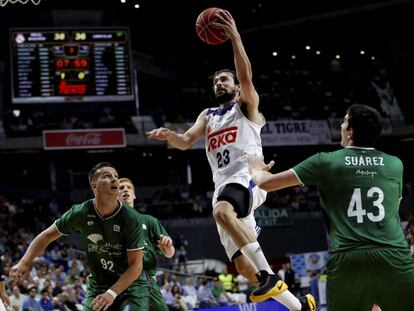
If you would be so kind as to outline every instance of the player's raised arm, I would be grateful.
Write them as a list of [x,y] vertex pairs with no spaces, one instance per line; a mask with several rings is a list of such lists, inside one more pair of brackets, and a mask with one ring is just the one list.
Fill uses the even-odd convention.
[[200,139],[204,135],[206,122],[205,123],[205,118],[207,111],[207,109],[201,112],[193,126],[183,134],[179,134],[167,128],[163,127],[146,132],[147,137],[150,139],[166,140],[169,144],[178,149],[184,150],[188,149]]
[[220,25],[231,40],[237,77],[240,84],[240,96],[239,100],[241,105],[246,105],[248,117],[251,121],[257,121],[261,122],[263,118],[259,118],[256,114],[258,114],[259,96],[253,84],[252,79],[253,75],[251,65],[243,44],[234,20],[229,11],[223,10],[219,16],[220,21],[218,25]]

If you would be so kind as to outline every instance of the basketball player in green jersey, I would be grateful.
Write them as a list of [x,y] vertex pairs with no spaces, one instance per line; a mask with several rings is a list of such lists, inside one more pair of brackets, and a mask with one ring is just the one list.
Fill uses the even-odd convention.
[[37,236],[31,243],[27,251],[20,261],[10,270],[10,276],[15,282],[29,271],[31,264],[36,257],[41,254],[52,241],[75,230],[80,231],[81,237],[86,248],[88,264],[91,274],[88,278],[88,284],[87,295],[83,303],[83,310],[140,311],[146,310],[148,298],[141,289],[146,286],[146,280],[141,276],[143,265],[143,255],[144,243],[141,223],[138,213],[134,210],[121,204],[118,199],[118,175],[116,170],[110,163],[98,163],[89,173],[89,182],[95,198],[73,206],[52,225]]
[[310,157],[289,170],[276,174],[266,172],[273,166],[272,162],[267,165],[258,157],[254,156],[249,159],[250,168],[256,183],[263,189],[271,191],[298,185],[316,185],[320,193],[321,205],[330,223],[329,235],[331,246],[327,269],[327,302],[329,311],[368,311],[372,310],[393,311],[413,310],[414,278],[414,265],[400,223],[398,210],[402,192],[403,165],[400,159],[375,149],[373,147],[382,130],[380,115],[374,108],[363,105],[352,105],[348,110],[341,127],[341,144],[344,149],[328,153],[319,153]]
[[[156,281],[155,273],[157,262],[156,258],[157,252],[161,251],[165,257],[172,258],[175,253],[175,249],[172,240],[157,218],[152,216],[139,213],[139,215],[142,225],[144,242],[145,246],[143,264],[144,273],[148,276],[147,280],[150,285],[145,289],[145,293],[149,296],[149,311],[168,311],[168,308],[161,294]],[[119,178],[119,200],[124,204],[133,208],[136,197],[135,192],[135,187],[131,180],[127,178]]]

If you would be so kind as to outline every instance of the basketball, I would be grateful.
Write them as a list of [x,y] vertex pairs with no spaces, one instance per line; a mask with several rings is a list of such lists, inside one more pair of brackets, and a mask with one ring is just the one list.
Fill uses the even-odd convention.
[[218,20],[217,15],[219,14],[220,8],[211,7],[206,9],[199,14],[196,21],[196,31],[199,38],[204,42],[210,45],[218,45],[223,43],[229,38],[222,29],[215,27],[212,23]]

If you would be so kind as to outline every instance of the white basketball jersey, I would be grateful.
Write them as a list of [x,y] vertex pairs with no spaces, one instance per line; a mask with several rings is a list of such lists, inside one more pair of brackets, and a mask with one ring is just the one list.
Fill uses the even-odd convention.
[[208,160],[211,168],[216,189],[224,184],[231,183],[238,183],[243,185],[248,188],[251,180],[251,176],[248,169],[248,156],[253,154],[262,155],[261,132],[261,128],[266,123],[262,114],[263,124],[259,125],[247,119],[241,110],[238,104],[234,102],[221,108],[209,108],[206,115],[205,147]]

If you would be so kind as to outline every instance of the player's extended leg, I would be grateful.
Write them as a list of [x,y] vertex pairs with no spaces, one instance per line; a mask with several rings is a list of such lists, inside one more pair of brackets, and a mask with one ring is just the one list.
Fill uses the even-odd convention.
[[[264,199],[261,195],[262,191],[258,187],[247,188],[240,184],[235,184],[231,183],[226,185],[221,189],[214,206],[213,215],[218,225],[218,229],[221,241],[229,258],[234,259],[233,255],[239,250],[247,260],[239,264],[240,273],[244,273],[247,278],[253,280],[252,274],[256,274],[255,278],[258,283],[258,288],[253,291],[250,300],[256,302],[263,301],[270,298],[274,298],[292,310],[315,310],[313,309],[303,309],[300,301],[287,290],[287,285],[276,275],[272,271],[257,240],[256,224],[253,213],[255,208],[259,206],[263,203]],[[249,267],[242,267],[243,263],[248,263]],[[308,304],[308,299],[304,296],[306,304]]]
[[287,289],[286,284],[276,275],[272,271],[256,238],[256,232],[240,219],[251,217],[253,196],[251,189],[248,189],[240,184],[232,183],[224,186],[218,195],[217,200],[213,208],[213,216],[217,223],[226,233],[232,240],[236,246],[241,252],[251,263],[255,269],[259,280],[259,287],[252,293],[251,300],[256,302],[265,300]]

